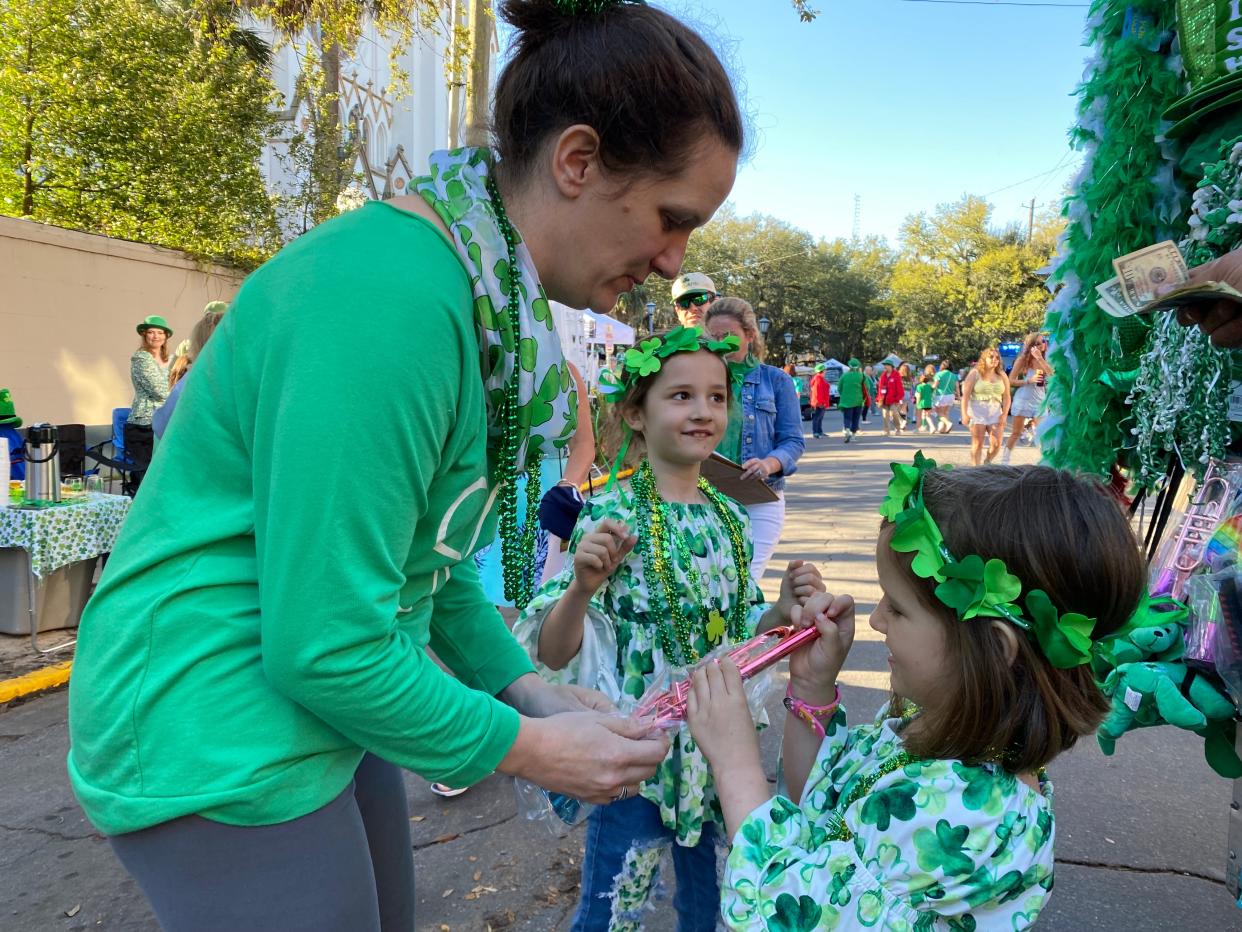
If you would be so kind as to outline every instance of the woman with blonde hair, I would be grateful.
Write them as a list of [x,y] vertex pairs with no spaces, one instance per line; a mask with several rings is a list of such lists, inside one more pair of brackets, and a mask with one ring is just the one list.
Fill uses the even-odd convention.
[[1011,397],[1009,381],[1003,369],[999,352],[995,347],[987,347],[980,355],[977,365],[966,378],[962,391],[961,418],[963,425],[969,427],[971,435],[971,457],[973,465],[981,465],[984,436],[989,440],[986,459],[989,464],[1000,450],[1005,420],[1009,412]]
[[227,308],[226,303],[219,301],[212,301],[205,307],[203,315],[192,330],[190,338],[186,341],[184,353],[180,353],[174,361],[169,375],[170,391],[163,405],[153,414],[152,425],[156,439],[162,439],[170,419],[184,387],[184,380],[194,362],[222,319]]
[[152,454],[153,444],[152,416],[168,397],[170,360],[168,340],[174,333],[165,319],[158,315],[150,315],[137,325],[136,330],[142,341],[131,357],[131,379],[134,390],[134,396],[124,430],[124,444],[127,457],[136,467],[128,473],[123,483],[123,493],[132,497],[140,486]]
[[1010,386],[1015,389],[1010,413],[1013,419],[1009,437],[1002,455],[1002,463],[1008,463],[1014,448],[1028,426],[1033,430],[1037,424],[1046,396],[1046,381],[1054,372],[1045,357],[1048,345],[1048,335],[1035,331],[1025,338],[1023,347],[1010,372]]
[[791,377],[779,368],[762,363],[765,350],[754,311],[749,303],[737,297],[720,297],[708,306],[703,325],[714,340],[732,334],[739,339],[740,349],[728,357],[732,402],[725,434],[716,451],[743,466],[742,478],[766,483],[777,495],[777,501],[745,506],[751,520],[754,545],[751,573],[754,580],[760,580],[782,534],[785,514],[784,487],[786,478],[794,473],[805,447],[799,398]]

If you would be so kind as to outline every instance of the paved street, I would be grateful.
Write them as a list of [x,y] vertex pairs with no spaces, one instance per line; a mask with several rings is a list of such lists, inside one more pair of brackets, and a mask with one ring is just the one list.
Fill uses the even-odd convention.
[[[1234,908],[1223,884],[1231,783],[1214,776],[1203,762],[1197,740],[1168,728],[1126,737],[1114,758],[1104,758],[1092,739],[1050,768],[1056,791],[1058,872],[1056,889],[1039,928],[1052,932],[1149,932],[1242,929],[1242,912]],[[0,909],[0,930],[151,930],[157,928],[143,899],[74,802],[64,774],[66,693],[62,692],[0,713],[0,873],[7,894]],[[566,928],[576,898],[582,832],[560,839],[518,817],[510,780],[495,776],[456,800],[433,797],[423,780],[407,774],[419,892],[417,927],[421,930],[550,930]],[[947,437],[879,438],[874,418],[867,431],[847,447],[838,437],[808,442],[808,452],[788,491],[788,522],[773,568],[794,557],[818,560],[830,587],[855,593],[863,617],[878,600],[872,552],[889,459],[908,459],[920,446],[943,462],[968,463],[967,441],[960,430]],[[884,647],[863,619],[842,687],[852,722],[870,718],[886,697],[887,677]],[[666,896],[647,925],[653,932],[673,932],[671,902]],[[777,736],[773,728],[765,735],[765,761],[774,777]],[[1034,451],[1021,447],[1014,461],[1033,462]],[[778,722],[779,688],[769,701]],[[839,432],[841,418],[833,412],[827,423]]]

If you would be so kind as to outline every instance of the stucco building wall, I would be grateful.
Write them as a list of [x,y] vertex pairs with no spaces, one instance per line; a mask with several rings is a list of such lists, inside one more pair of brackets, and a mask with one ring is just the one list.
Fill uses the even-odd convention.
[[162,314],[173,329],[172,347],[186,337],[208,301],[231,299],[241,282],[242,272],[220,267],[201,267],[180,252],[0,216],[0,387],[10,388],[17,410],[26,425],[41,421],[98,425],[110,423],[112,408],[129,406],[133,395],[128,362],[139,341],[134,326],[147,315]]

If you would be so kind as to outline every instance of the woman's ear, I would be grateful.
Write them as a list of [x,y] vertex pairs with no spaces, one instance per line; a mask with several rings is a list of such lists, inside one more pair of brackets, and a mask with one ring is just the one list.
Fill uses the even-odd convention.
[[600,141],[598,133],[591,127],[581,124],[576,124],[563,130],[552,147],[550,154],[550,167],[555,185],[563,196],[570,199],[579,198],[598,172]]
[[1018,640],[1019,634],[1010,623],[996,618],[991,623],[995,629],[999,631],[1004,648],[1007,665],[1013,666],[1017,658],[1019,649]]

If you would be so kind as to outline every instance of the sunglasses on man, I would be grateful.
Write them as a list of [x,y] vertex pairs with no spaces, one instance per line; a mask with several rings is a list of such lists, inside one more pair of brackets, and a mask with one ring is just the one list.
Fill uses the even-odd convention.
[[687,295],[677,298],[675,302],[676,306],[682,309],[688,309],[692,306],[702,306],[712,301],[716,296],[710,292],[702,292],[691,295]]

